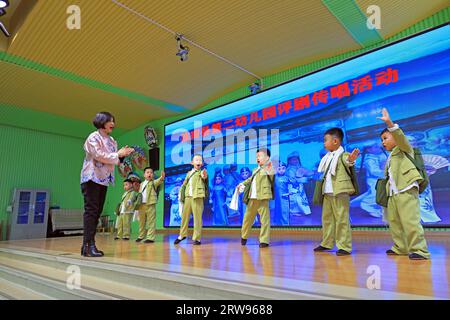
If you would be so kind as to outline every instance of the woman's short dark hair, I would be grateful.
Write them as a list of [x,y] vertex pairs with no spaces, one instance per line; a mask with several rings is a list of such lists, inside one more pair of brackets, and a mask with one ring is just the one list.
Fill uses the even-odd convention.
[[98,112],[93,120],[93,122],[94,126],[98,129],[103,129],[106,123],[111,121],[115,122],[115,118],[114,117],[111,113],[107,112]]

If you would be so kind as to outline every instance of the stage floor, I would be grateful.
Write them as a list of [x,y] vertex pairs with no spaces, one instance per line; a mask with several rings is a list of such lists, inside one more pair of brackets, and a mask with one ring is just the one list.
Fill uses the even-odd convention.
[[[340,293],[347,292],[345,296],[358,298],[395,299],[410,299],[433,298],[450,299],[450,260],[447,254],[450,248],[450,233],[436,232],[427,232],[426,236],[432,258],[428,261],[411,261],[405,256],[394,257],[385,255],[385,250],[390,248],[391,243],[389,233],[382,231],[353,231],[353,252],[351,256],[337,257],[334,252],[314,253],[313,249],[320,241],[320,231],[272,231],[271,247],[262,249],[258,247],[257,232],[253,233],[246,246],[240,246],[240,235],[238,231],[205,230],[201,246],[193,246],[190,238],[177,245],[172,244],[177,235],[173,232],[159,233],[154,244],[135,243],[134,238],[130,241],[114,240],[111,234],[97,234],[97,246],[105,252],[105,258],[81,258],[80,251],[81,237],[71,237],[31,240],[9,241],[0,242],[0,248],[10,248],[56,255],[69,255],[81,259],[93,259],[109,263],[162,270],[220,279],[262,284],[279,288],[291,288],[308,287],[310,293],[316,288]],[[373,270],[379,270],[380,289],[367,290],[368,279],[373,274]]]

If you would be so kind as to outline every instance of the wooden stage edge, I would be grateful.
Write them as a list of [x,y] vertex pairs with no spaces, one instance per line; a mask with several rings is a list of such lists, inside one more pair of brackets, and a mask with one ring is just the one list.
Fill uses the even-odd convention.
[[323,297],[343,299],[450,299],[450,259],[447,253],[450,248],[450,232],[426,231],[426,238],[432,258],[426,261],[410,261],[407,256],[388,256],[384,253],[392,244],[388,231],[377,230],[371,231],[356,230],[352,232],[353,251],[351,256],[337,257],[335,248],[332,252],[314,253],[313,248],[320,243],[321,230],[271,230],[271,247],[261,249],[258,245],[258,237],[259,229],[254,229],[246,246],[241,246],[239,230],[223,230],[203,229],[202,246],[193,246],[191,238],[192,230],[189,230],[189,237],[178,245],[172,244],[177,236],[177,229],[158,231],[155,243],[145,244],[132,241],[114,240],[113,234],[96,234],[97,246],[106,253],[103,258],[85,258],[80,256],[81,237],[77,236],[57,238],[11,241],[0,242],[0,254],[38,254],[60,259],[64,258],[79,264],[97,264],[106,268],[144,270],[151,272],[163,272],[169,275],[196,277],[197,281],[216,281],[217,283],[247,285],[289,293],[307,292],[312,297]]
[[[276,235],[280,234],[287,235],[321,235],[322,231],[315,228],[307,229],[300,229],[288,228],[284,229],[280,228],[271,228],[271,235]],[[375,228],[371,230],[369,226],[366,230],[357,229],[352,231],[352,235],[365,235],[370,236],[381,235],[385,235],[389,236],[389,231],[387,228],[384,230],[380,230],[380,228]],[[238,238],[240,234],[240,228],[231,229],[211,228],[205,228],[202,230],[202,234],[235,234]],[[450,227],[448,231],[443,231],[442,228],[430,229],[425,229],[425,236],[432,237],[450,237]],[[162,229],[155,231],[159,234],[179,234],[179,228],[168,228],[166,229]],[[255,227],[251,230],[253,235],[257,235],[260,229]],[[189,231],[190,235],[192,235],[192,229],[190,226]]]

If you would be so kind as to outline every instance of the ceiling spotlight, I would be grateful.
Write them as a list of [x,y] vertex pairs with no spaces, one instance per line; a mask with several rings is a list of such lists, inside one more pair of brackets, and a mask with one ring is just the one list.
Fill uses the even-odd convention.
[[258,93],[261,89],[261,87],[259,83],[255,82],[253,84],[248,87],[252,95]]
[[0,9],[1,9],[5,8],[9,6],[9,1],[7,0],[0,0]]
[[182,44],[183,35],[179,35],[177,34],[175,38],[177,42],[178,51],[175,56],[179,56],[181,61],[185,61],[188,59],[189,47],[186,46]]

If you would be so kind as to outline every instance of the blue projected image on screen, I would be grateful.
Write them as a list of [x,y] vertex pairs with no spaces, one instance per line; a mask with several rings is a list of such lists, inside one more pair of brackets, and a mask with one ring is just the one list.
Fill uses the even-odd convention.
[[[402,128],[413,146],[421,150],[430,180],[430,185],[420,196],[422,224],[450,225],[450,99],[450,26],[446,25],[279,86],[260,93],[170,124],[165,127],[165,170],[167,175],[165,189],[164,226],[179,226],[181,221],[179,213],[178,192],[190,168],[189,162],[176,163],[174,155],[179,154],[179,139],[173,139],[173,134],[178,130],[188,130],[187,141],[193,136],[194,129],[219,128],[225,137],[229,132],[224,129],[279,129],[279,147],[271,158],[275,171],[275,199],[270,202],[272,226],[321,226],[321,207],[312,204],[315,180],[321,177],[317,172],[318,163],[325,152],[323,148],[323,133],[330,127],[341,127],[344,132],[344,148],[348,151],[356,147],[362,151],[355,166],[361,191],[359,196],[351,198],[350,209],[351,222],[353,226],[372,225],[383,225],[382,208],[375,203],[375,184],[378,178],[383,177],[388,153],[381,147],[380,134],[385,124],[378,119],[384,106],[388,108],[391,116]],[[209,176],[210,199],[206,199],[203,220],[203,226],[241,226],[245,209],[241,194],[238,210],[231,210],[229,205],[237,185],[250,176],[256,165],[248,156],[255,153],[255,148],[250,148],[247,142],[247,155],[244,162],[205,163]],[[204,138],[203,148],[212,142]]]

